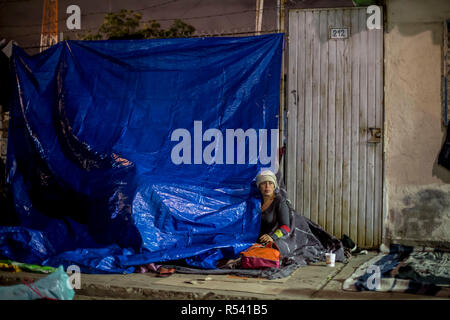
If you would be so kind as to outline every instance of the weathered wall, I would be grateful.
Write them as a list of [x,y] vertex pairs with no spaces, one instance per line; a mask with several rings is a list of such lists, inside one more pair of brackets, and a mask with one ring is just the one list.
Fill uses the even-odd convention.
[[385,32],[385,137],[384,143],[385,159],[385,218],[384,222],[386,240],[398,243],[437,246],[450,246],[450,171],[437,164],[437,158],[445,137],[446,129],[443,125],[443,107],[441,101],[442,50],[444,26],[443,21],[450,17],[450,1],[446,0],[423,1],[419,0],[387,0],[387,22]]

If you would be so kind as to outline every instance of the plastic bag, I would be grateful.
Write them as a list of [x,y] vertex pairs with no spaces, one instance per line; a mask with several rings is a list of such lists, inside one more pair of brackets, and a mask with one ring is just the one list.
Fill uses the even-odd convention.
[[0,287],[0,300],[32,300],[39,299],[62,300],[73,300],[75,293],[69,282],[69,277],[65,272],[61,265],[57,270],[46,277],[36,281],[37,282],[10,286]]

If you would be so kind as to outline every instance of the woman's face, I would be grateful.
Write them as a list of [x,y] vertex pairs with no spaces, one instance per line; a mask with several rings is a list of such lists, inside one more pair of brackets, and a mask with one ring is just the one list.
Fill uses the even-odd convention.
[[262,196],[272,196],[274,193],[275,186],[274,186],[273,182],[269,181],[265,181],[265,182],[260,183],[259,187],[260,193],[261,191]]

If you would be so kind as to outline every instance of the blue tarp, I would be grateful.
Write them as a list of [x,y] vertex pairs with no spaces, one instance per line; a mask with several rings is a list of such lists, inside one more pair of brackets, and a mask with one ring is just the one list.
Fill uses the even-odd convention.
[[0,227],[0,254],[11,260],[59,267],[75,264],[87,273],[134,272],[134,266],[147,263],[185,259],[192,266],[212,268],[219,258],[234,257],[257,239],[260,222],[259,201],[254,179],[261,168],[273,166],[276,149],[272,149],[277,138],[281,61],[283,34],[272,34],[253,37],[99,41],[64,41],[35,56],[29,56],[20,47],[14,47],[12,59],[14,93],[10,114],[7,172],[7,180],[11,187],[19,225]]

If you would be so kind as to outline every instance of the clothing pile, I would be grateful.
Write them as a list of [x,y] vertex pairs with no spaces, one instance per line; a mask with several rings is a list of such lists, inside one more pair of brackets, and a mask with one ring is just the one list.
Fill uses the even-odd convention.
[[387,252],[382,252],[358,268],[353,275],[344,282],[343,289],[349,291],[370,291],[393,292],[401,292],[443,297],[450,297],[450,252],[442,249],[414,247],[392,244]]

